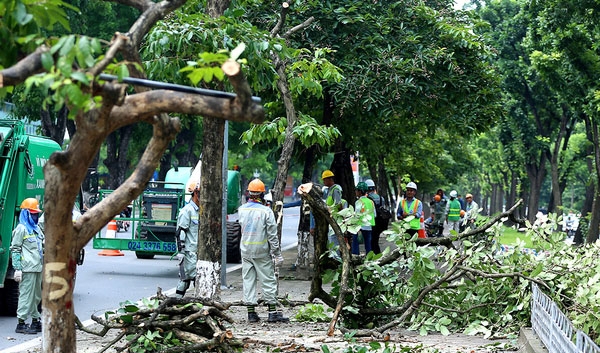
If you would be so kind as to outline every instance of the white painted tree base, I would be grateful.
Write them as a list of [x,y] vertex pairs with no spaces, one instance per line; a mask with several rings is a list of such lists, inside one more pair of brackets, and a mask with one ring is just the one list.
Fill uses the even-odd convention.
[[196,267],[197,273],[195,281],[195,296],[199,298],[205,298],[214,300],[218,299],[220,292],[220,275],[221,265],[217,262],[211,262],[203,260],[198,260]]

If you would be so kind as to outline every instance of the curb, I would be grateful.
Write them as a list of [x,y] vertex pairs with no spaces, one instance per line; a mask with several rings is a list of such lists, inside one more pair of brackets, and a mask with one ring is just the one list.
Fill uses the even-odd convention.
[[522,327],[519,333],[518,344],[519,348],[518,352],[523,353],[547,353],[548,351],[544,346],[539,338],[535,333],[532,328],[528,327]]

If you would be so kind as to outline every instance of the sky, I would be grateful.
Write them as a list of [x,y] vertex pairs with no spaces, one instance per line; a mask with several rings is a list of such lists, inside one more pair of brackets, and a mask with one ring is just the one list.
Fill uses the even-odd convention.
[[455,5],[454,8],[457,9],[462,9],[462,8],[464,4],[469,2],[469,0],[456,0],[454,1]]

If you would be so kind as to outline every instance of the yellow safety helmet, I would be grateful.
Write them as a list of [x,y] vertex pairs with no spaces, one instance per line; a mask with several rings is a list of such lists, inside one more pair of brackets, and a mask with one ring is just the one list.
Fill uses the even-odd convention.
[[21,209],[27,209],[32,213],[38,213],[42,211],[39,208],[39,203],[37,199],[35,198],[27,198],[22,201],[22,202],[20,206]]
[[334,173],[330,170],[326,170],[324,171],[323,171],[322,175],[322,179],[331,178],[329,177],[334,177]]

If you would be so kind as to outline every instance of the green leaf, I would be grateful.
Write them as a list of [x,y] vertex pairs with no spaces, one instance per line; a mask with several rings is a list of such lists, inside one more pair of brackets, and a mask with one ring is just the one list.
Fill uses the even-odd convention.
[[43,52],[41,56],[42,66],[43,64],[44,69],[49,70],[47,71],[51,70],[51,69],[54,64],[54,62],[52,54],[49,52]]

